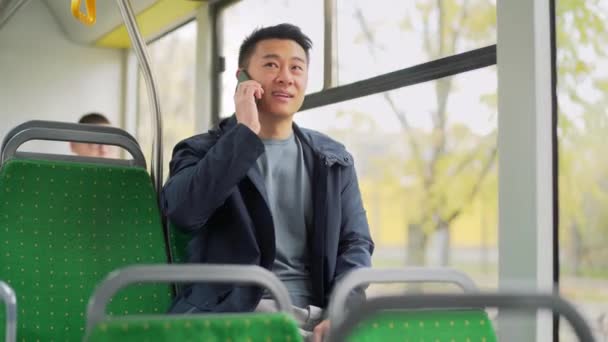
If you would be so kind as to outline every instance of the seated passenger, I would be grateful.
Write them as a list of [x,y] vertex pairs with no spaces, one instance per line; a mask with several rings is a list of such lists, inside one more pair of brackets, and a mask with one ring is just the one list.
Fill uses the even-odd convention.
[[[80,156],[106,158],[119,158],[119,154],[118,149],[114,146],[110,145],[87,143],[82,143],[70,142],[70,148],[73,153]],[[81,117],[78,123],[84,124],[105,125],[111,125],[110,121],[103,115],[98,113],[90,113]]]
[[[292,118],[302,105],[308,80],[310,39],[296,27],[288,23],[256,30],[244,40],[240,48],[237,73],[245,73],[250,79],[239,84],[234,94],[235,114],[207,133],[188,138],[175,146],[170,166],[170,177],[162,191],[162,206],[170,221],[191,235],[189,246],[189,263],[198,263],[259,265],[273,272],[288,288],[303,335],[320,341],[330,325],[321,312],[328,304],[330,292],[338,280],[354,268],[370,267],[373,246],[358,184],[352,157],[341,144],[320,133],[296,126]],[[265,311],[274,306],[268,294],[257,288],[246,286],[195,284],[187,286],[173,304],[171,311],[175,313]]]

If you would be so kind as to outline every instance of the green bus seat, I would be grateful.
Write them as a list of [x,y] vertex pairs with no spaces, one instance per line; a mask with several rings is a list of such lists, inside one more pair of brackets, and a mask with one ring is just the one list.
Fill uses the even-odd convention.
[[361,322],[350,335],[347,340],[353,342],[390,341],[407,341],[416,342],[421,341],[444,342],[493,342],[497,340],[492,324],[484,310],[413,310],[400,312],[383,312],[376,315],[372,318]]
[[[291,313],[291,303],[288,291],[278,278],[270,272],[258,266],[234,265],[204,265],[132,266],[113,272],[99,285],[90,301],[87,313],[87,342],[114,341],[118,338],[122,341],[212,341],[224,342],[283,341],[297,342],[302,341],[298,327]],[[267,288],[276,301],[280,313],[189,313],[178,315],[142,315],[137,313],[126,316],[114,317],[106,315],[106,306],[120,289],[138,282],[170,282],[185,283],[200,282],[240,284]]]
[[[0,277],[16,291],[19,305],[18,339],[27,341],[80,340],[84,336],[86,306],[95,286],[111,271],[125,265],[147,263],[166,263],[165,246],[160,218],[149,174],[141,168],[56,161],[11,159],[4,164],[0,172]],[[151,286],[134,285],[120,293],[110,305],[109,312],[114,314],[149,313],[165,313],[172,297],[167,285]],[[0,313],[0,320],[4,319],[4,313]]]
[[169,241],[171,250],[171,254],[173,259],[172,262],[178,264],[186,263],[188,259],[187,247],[191,237],[190,235],[180,230],[174,224],[168,223],[169,227],[168,231],[169,233]]
[[[529,327],[529,320],[535,320],[537,310],[548,310],[566,319],[579,341],[591,342],[595,341],[591,328],[573,305],[556,293],[526,293],[520,292],[444,294],[415,294],[380,296],[371,298],[346,314],[341,320],[339,316],[337,323],[332,325],[330,334],[331,340],[336,342],[353,341],[440,341],[468,342],[496,341],[499,334],[502,340],[526,340]],[[504,318],[518,312],[527,315],[509,323],[499,321],[501,330],[496,334],[485,312],[482,308],[494,308]]]
[[[442,308],[427,308],[421,306],[414,309],[403,309],[399,308],[389,311],[382,311],[371,316],[362,318],[344,340],[357,342],[370,341],[409,341],[482,342],[496,342],[496,336],[490,320],[485,311],[478,307]],[[329,317],[333,324],[332,337],[344,338],[340,335],[334,336],[336,328],[343,326],[343,322],[350,317],[358,317],[361,308],[368,302],[376,299],[371,299],[354,308],[347,306],[347,300],[353,290],[375,283],[444,283],[456,285],[467,293],[476,293],[477,289],[472,280],[465,274],[454,269],[446,268],[432,268],[411,267],[396,269],[358,269],[347,274],[333,290],[329,308]]]
[[296,342],[301,341],[297,325],[293,319],[285,314],[279,313],[269,314],[227,314],[179,316],[175,315],[162,317],[129,317],[111,318],[96,326],[87,340],[89,342],[143,341],[170,341],[245,342],[266,341],[279,342]]

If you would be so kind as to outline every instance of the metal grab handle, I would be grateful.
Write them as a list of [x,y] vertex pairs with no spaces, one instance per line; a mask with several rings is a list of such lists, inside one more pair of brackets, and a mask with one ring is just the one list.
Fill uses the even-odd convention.
[[[28,141],[33,140],[42,140],[71,142],[94,143],[119,146],[125,149],[133,156],[134,164],[145,168],[145,159],[137,143],[123,134],[117,134],[105,132],[96,132],[80,130],[32,127],[22,130],[14,135],[6,143],[0,157],[0,163],[3,164],[9,159],[15,156],[19,147]],[[86,158],[81,159],[86,161]]]
[[9,285],[4,282],[0,281],[0,296],[6,304],[6,329],[5,340],[8,342],[16,342],[17,322],[17,299],[15,294],[13,290]]
[[473,281],[464,273],[450,268],[432,268],[412,267],[410,268],[388,269],[381,269],[361,268],[353,271],[348,274],[337,284],[332,293],[329,304],[328,315],[333,322],[339,323],[341,317],[345,311],[346,302],[350,293],[357,288],[366,285],[380,283],[450,283],[455,284],[462,288],[465,292],[476,292],[477,288]]
[[120,128],[102,125],[84,124],[68,122],[37,120],[30,120],[18,125],[9,131],[5,136],[2,142],[1,151],[4,151],[7,142],[15,135],[20,132],[29,128],[43,128],[66,129],[81,131],[107,133],[121,135],[132,140],[137,144],[136,139],[130,134]]
[[429,294],[379,297],[370,299],[360,306],[339,325],[332,325],[331,335],[331,341],[345,341],[349,334],[357,327],[358,323],[371,317],[382,311],[389,310],[396,310],[429,308],[444,309],[468,307],[495,307],[501,309],[520,309],[536,311],[540,309],[547,309],[563,315],[570,323],[580,341],[589,342],[595,341],[591,329],[572,304],[555,294],[524,294],[520,293],[486,294],[471,294],[449,295],[444,294],[436,295]]
[[89,302],[87,310],[87,333],[91,332],[95,325],[104,320],[107,303],[120,289],[130,284],[141,282],[151,283],[158,282],[203,282],[220,283],[233,282],[243,284],[253,284],[267,288],[274,297],[280,311],[291,313],[292,306],[288,291],[278,278],[272,273],[265,269],[258,266],[228,265],[156,265],[152,266],[131,266],[113,272],[98,286]]
[[132,43],[134,51],[137,57],[138,63],[146,84],[150,106],[153,112],[154,116],[152,121],[154,126],[152,147],[153,151],[150,165],[151,169],[150,173],[158,197],[162,188],[163,177],[162,134],[162,118],[159,98],[155,80],[150,65],[150,59],[147,51],[145,42],[138,28],[134,13],[129,0],[116,0]]

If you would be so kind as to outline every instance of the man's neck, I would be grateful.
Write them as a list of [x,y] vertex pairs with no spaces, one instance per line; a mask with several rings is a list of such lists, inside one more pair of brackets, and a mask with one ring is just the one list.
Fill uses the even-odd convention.
[[282,140],[286,139],[290,137],[293,131],[292,124],[293,126],[293,116],[285,117],[277,117],[272,115],[260,113],[259,118],[260,123],[261,127],[259,135],[261,139],[273,139]]

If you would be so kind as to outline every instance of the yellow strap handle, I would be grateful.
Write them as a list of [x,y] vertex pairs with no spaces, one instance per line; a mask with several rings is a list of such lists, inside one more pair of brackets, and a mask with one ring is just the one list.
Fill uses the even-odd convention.
[[90,26],[96,23],[96,0],[86,0],[86,6],[87,14],[82,13],[80,10],[81,4],[81,0],[71,0],[71,11],[74,17],[78,20],[85,25]]

